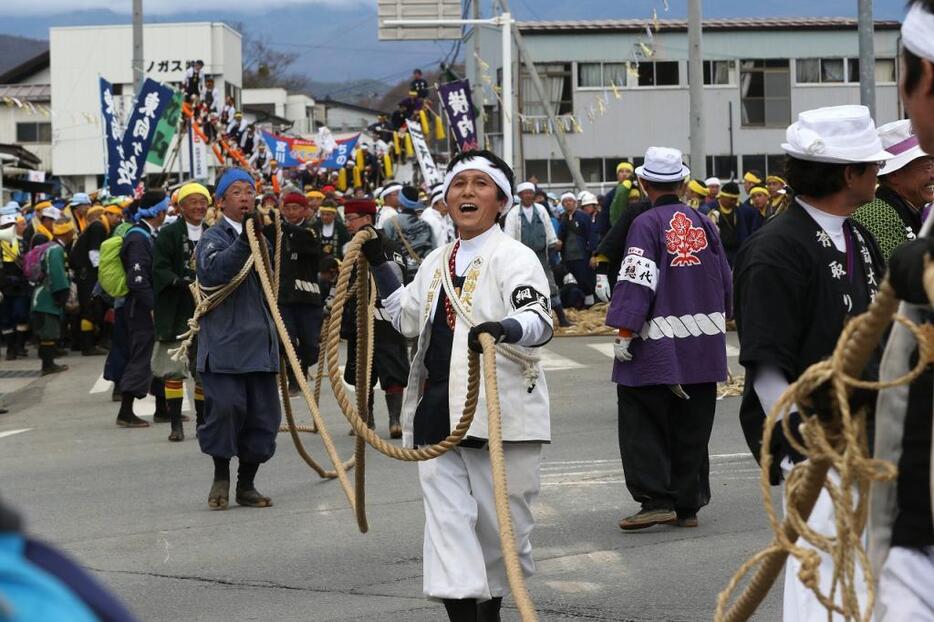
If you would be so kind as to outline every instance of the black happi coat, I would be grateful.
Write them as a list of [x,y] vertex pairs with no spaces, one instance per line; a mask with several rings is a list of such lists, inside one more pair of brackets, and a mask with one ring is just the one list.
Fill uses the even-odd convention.
[[[849,218],[844,225],[848,252],[839,252],[824,231],[798,203],[794,201],[786,211],[770,221],[746,241],[737,254],[734,266],[734,307],[741,348],[740,362],[747,370],[740,419],[748,445],[756,459],[760,455],[763,423],[766,415],[753,388],[755,368],[768,365],[778,368],[790,383],[812,364],[824,359],[831,354],[847,320],[866,310],[884,273],[884,261],[881,251],[868,230]],[[867,368],[865,375],[874,379],[878,374],[878,357]]]

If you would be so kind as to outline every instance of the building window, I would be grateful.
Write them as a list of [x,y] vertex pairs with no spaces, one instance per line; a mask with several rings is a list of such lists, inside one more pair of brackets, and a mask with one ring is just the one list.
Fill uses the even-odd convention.
[[539,184],[568,184],[572,183],[572,177],[569,169],[566,163],[563,159],[527,159],[525,162],[525,173],[526,179],[536,178]]
[[[536,67],[543,86],[547,103],[554,115],[573,114],[573,107],[570,63],[536,63]],[[546,116],[546,111],[539,100],[530,76],[523,70],[520,76],[521,109],[524,114],[534,116]]]
[[578,63],[578,88],[602,88],[623,87],[626,85],[627,75],[626,63]]
[[742,173],[744,174],[749,171],[756,170],[762,175],[766,175],[766,167],[767,159],[765,155],[744,155],[742,158]]
[[706,167],[708,175],[717,177],[723,180],[731,179],[737,177],[737,156],[733,155],[719,155],[715,156],[706,156]]
[[605,171],[604,169],[604,160],[601,158],[581,158],[579,162],[582,175],[585,181],[590,184],[603,183]]
[[791,113],[790,98],[790,76],[788,60],[742,60],[741,65],[741,83],[742,125],[746,127],[786,127],[790,122]]
[[775,175],[785,178],[785,164],[786,158],[785,154],[773,154],[766,156],[766,163],[767,165],[765,173],[767,175]]
[[638,76],[637,81],[637,85],[641,87],[664,86],[675,86],[679,85],[679,69],[677,61],[666,61],[648,62],[642,61],[637,65]]
[[[859,61],[855,58],[813,58],[796,60],[796,84],[828,84],[859,83]],[[894,70],[894,60],[892,66]]]
[[881,58],[875,60],[875,79],[877,84],[891,84],[896,82],[896,67],[895,60],[890,58],[887,59]]
[[703,76],[705,85],[728,85],[735,84],[735,64],[733,61],[719,60],[713,61],[703,61]]
[[40,123],[30,122],[16,123],[17,143],[51,143],[52,135],[52,126],[50,122]]

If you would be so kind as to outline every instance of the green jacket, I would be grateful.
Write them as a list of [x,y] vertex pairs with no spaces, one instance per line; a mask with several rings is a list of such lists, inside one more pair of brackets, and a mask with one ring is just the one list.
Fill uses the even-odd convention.
[[916,215],[904,201],[890,190],[880,186],[873,201],[860,206],[854,214],[852,218],[867,228],[875,238],[881,248],[884,258],[888,263],[889,258],[896,247],[917,237],[915,232],[921,226],[920,215]]
[[[193,244],[189,243],[186,221],[181,217],[174,222],[160,229],[159,234],[154,240],[153,261],[153,285],[155,297],[154,314],[155,338],[160,341],[175,341],[182,334],[188,330],[187,322],[193,316],[195,305],[189,286],[195,279]],[[202,223],[202,230],[207,228]]]
[[44,253],[42,260],[45,277],[42,282],[33,292],[32,308],[33,312],[40,312],[61,317],[64,312],[63,305],[56,303],[55,294],[61,299],[63,292],[67,292],[70,288],[70,280],[67,272],[65,251],[62,245],[54,242]]

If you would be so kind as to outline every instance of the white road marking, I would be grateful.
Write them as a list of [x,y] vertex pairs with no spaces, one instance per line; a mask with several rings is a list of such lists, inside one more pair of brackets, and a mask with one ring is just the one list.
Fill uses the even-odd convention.
[[603,590],[604,586],[600,584],[589,582],[565,581],[545,581],[546,586],[557,592],[569,594],[582,593],[591,593]]
[[[614,358],[613,346],[614,346],[613,342],[604,343],[586,344],[591,348],[610,358]],[[737,358],[739,355],[739,350],[737,347],[727,344],[726,347],[727,358]]]
[[584,367],[584,365],[564,356],[558,354],[546,348],[542,348],[537,352],[541,361],[544,370],[551,371],[574,369]]
[[[155,398],[151,395],[147,395],[144,399],[134,401],[134,412],[141,417],[148,417],[153,415],[155,411]],[[108,392],[112,391],[113,386],[112,382],[104,379],[102,374],[95,382],[88,394],[94,394]],[[189,388],[190,381],[185,382],[185,393],[182,408],[182,412],[192,412],[191,398],[189,395]]]
[[27,428],[25,429],[21,429],[11,430],[0,432],[0,438],[3,438],[11,436],[30,431],[33,429],[31,428]]

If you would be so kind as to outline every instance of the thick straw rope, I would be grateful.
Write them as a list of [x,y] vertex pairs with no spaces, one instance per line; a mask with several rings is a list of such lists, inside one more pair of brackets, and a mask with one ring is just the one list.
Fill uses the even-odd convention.
[[[934,360],[934,339],[929,326],[922,328],[900,316],[894,318],[914,334],[919,344],[919,362],[906,376],[887,382],[868,382],[857,379],[896,312],[898,304],[894,291],[886,279],[867,312],[854,319],[844,328],[831,358],[811,366],[783,394],[766,419],[762,445],[760,485],[765,509],[775,536],[773,542],[742,565],[718,598],[715,621],[733,622],[748,619],[767,594],[788,556],[792,555],[802,563],[798,578],[809,588],[828,611],[828,619],[833,611],[849,620],[870,620],[874,609],[875,587],[867,555],[861,537],[867,520],[870,482],[895,478],[895,465],[868,457],[865,412],[852,413],[847,396],[851,388],[878,390],[910,383]],[[781,521],[772,502],[769,473],[773,458],[770,447],[774,424],[779,418],[785,436],[796,450],[809,459],[794,467],[785,483],[786,504],[785,519]],[[799,444],[790,432],[788,413],[796,404],[800,413],[811,413],[812,394],[829,386],[838,411],[828,421],[816,416],[804,416],[801,431],[806,445]],[[834,505],[836,538],[814,532],[806,523],[819,495],[825,487]],[[819,573],[820,557],[817,550],[832,556],[835,568],[829,593],[820,592]],[[861,610],[856,589],[856,564],[862,569],[867,587],[866,608]],[[758,566],[757,570],[742,593],[728,610],[729,599],[743,578]],[[928,263],[924,279],[930,296],[934,301],[934,268]],[[826,476],[832,467],[839,477],[838,485]],[[799,538],[808,543],[809,547],[796,544]]]

